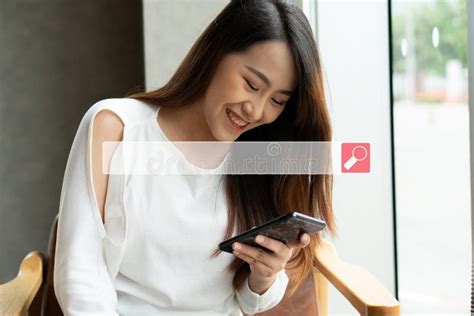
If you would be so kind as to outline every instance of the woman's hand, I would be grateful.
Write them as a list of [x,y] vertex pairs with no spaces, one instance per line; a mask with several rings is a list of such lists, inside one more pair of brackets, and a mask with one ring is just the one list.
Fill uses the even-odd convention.
[[308,234],[304,233],[297,242],[286,244],[266,236],[258,235],[255,240],[256,243],[272,251],[271,253],[259,248],[240,243],[233,243],[233,254],[249,264],[251,272],[249,279],[249,286],[252,291],[262,295],[265,291],[270,287],[274,281],[278,272],[286,267],[287,262],[290,260],[294,252],[301,248],[305,247],[310,243],[310,238]]

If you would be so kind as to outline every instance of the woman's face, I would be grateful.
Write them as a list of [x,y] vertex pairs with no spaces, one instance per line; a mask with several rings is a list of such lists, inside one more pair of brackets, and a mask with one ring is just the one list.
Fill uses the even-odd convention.
[[217,68],[203,99],[203,113],[209,127],[216,140],[225,141],[234,141],[243,133],[260,125],[272,123],[282,112],[297,84],[296,71],[292,56],[286,43],[278,41],[267,41],[254,44],[244,52],[227,54],[221,61]]

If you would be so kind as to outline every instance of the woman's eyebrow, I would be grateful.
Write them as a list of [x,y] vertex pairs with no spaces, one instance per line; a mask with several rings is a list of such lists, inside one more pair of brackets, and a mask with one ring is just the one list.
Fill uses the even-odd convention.
[[[267,76],[266,76],[261,72],[254,68],[247,65],[245,65],[245,66],[248,70],[252,72],[257,76],[269,87],[271,87],[271,83]],[[289,96],[291,96],[293,92],[288,90],[280,90],[276,92],[280,92]]]

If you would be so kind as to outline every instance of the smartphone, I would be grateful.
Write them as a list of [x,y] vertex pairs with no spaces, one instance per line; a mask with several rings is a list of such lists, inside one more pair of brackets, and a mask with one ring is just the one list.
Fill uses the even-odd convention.
[[232,243],[237,242],[242,243],[268,251],[270,250],[258,244],[254,240],[257,235],[263,235],[280,241],[286,244],[297,241],[303,232],[312,235],[322,230],[326,227],[325,221],[297,212],[290,212],[252,229],[229,239],[221,242],[218,246],[221,251],[232,253]]

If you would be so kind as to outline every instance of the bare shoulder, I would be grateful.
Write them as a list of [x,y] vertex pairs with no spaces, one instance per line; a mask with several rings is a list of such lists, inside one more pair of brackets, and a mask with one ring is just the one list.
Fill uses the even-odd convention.
[[107,193],[108,180],[109,176],[102,171],[102,160],[106,158],[106,165],[108,166],[110,162],[110,157],[104,157],[103,159],[102,146],[103,142],[110,141],[121,141],[123,137],[124,124],[119,116],[111,110],[103,109],[96,114],[93,122],[92,135],[92,150],[91,157],[93,181],[93,185],[96,196],[98,208],[103,222],[105,217],[104,213],[105,204]]
[[120,117],[116,113],[112,111],[107,109],[103,109],[98,112],[95,117],[93,124],[93,136],[92,134],[94,140],[98,139],[117,140],[121,140],[124,127],[124,125]]

